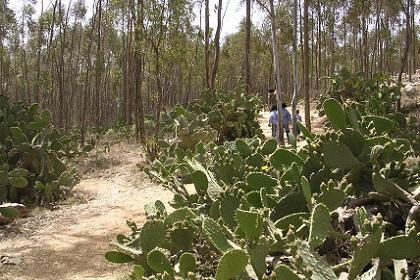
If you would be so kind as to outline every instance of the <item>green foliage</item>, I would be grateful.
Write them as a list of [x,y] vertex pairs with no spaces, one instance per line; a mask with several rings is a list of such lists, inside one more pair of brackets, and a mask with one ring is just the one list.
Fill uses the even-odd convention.
[[249,260],[249,257],[244,250],[234,249],[225,253],[220,260],[216,273],[216,280],[227,280],[231,279],[236,276],[238,276],[244,271],[247,264]]
[[[322,102],[328,121],[325,131],[316,134],[306,131],[305,142],[297,148],[278,148],[275,140],[263,141],[256,137],[217,141],[213,143],[198,142],[191,150],[167,145],[160,157],[144,169],[148,175],[174,192],[174,199],[171,204],[176,210],[169,214],[162,210],[156,215],[150,215],[142,229],[132,228],[133,234],[119,246],[119,250],[128,254],[144,267],[146,278],[159,274],[145,261],[148,251],[158,249],[170,262],[173,269],[159,269],[160,273],[198,279],[270,279],[281,277],[291,279],[337,280],[341,272],[350,279],[370,279],[399,276],[402,272],[395,272],[394,262],[399,260],[398,267],[406,267],[409,272],[419,270],[418,239],[420,228],[417,217],[409,210],[418,207],[418,196],[415,192],[420,182],[419,168],[409,160],[415,154],[413,143],[401,134],[394,118],[389,117],[390,123],[379,111],[387,102],[369,104],[337,95]],[[181,256],[187,253],[190,261],[184,265],[190,269],[177,269],[181,264]],[[150,223],[159,224],[159,230],[150,228]],[[384,85],[379,90],[385,92],[393,90]]]
[[40,111],[38,104],[34,104],[28,107],[20,103],[11,104],[6,97],[0,95],[0,203],[8,201],[12,202],[35,203],[51,203],[63,197],[79,180],[75,170],[68,171],[63,161],[80,153],[77,141],[73,138],[68,136],[62,131],[51,126],[51,115],[49,111]]
[[312,212],[310,223],[311,226],[308,240],[309,244],[313,249],[321,245],[325,240],[331,228],[329,210],[325,205],[321,204],[317,204],[314,208]]

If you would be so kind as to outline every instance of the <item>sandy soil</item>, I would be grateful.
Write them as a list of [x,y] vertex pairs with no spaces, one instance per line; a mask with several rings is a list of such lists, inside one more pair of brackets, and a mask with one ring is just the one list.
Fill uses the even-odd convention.
[[116,145],[112,149],[107,161],[115,164],[106,169],[86,174],[79,185],[75,187],[73,191],[78,201],[74,198],[53,211],[45,210],[34,210],[28,218],[20,220],[5,228],[0,228],[0,280],[39,279],[44,280],[121,279],[125,271],[123,266],[110,264],[104,258],[104,254],[109,248],[109,242],[113,240],[118,233],[129,233],[126,220],[131,219],[140,225],[145,221],[143,206],[152,201],[159,199],[165,202],[169,201],[172,197],[171,193],[149,181],[144,174],[139,172],[135,165],[141,161],[142,151],[134,145],[124,145],[120,146]]

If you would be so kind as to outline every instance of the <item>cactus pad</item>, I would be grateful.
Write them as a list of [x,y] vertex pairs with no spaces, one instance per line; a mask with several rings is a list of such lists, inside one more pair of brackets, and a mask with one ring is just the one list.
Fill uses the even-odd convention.
[[142,228],[140,232],[140,246],[143,251],[148,252],[161,244],[165,241],[166,237],[166,228],[163,222],[159,220],[150,220],[145,223]]
[[304,162],[302,158],[298,155],[286,149],[278,149],[275,153],[271,155],[270,160],[271,163],[273,167],[280,171],[284,168],[290,166],[294,162],[295,162],[300,166],[302,166]]
[[186,253],[182,254],[179,260],[179,265],[180,271],[182,276],[186,278],[188,274],[188,272],[194,272],[196,268],[196,260],[194,256],[190,253]]
[[377,252],[377,257],[399,260],[416,258],[420,256],[420,242],[414,237],[410,237],[402,235],[401,236],[397,236],[387,239],[381,243]]
[[355,157],[347,146],[343,144],[334,142],[327,142],[323,144],[322,150],[324,154],[324,158],[326,166],[333,168],[338,168],[344,170],[350,169],[359,165],[359,161]]
[[236,276],[239,276],[243,272],[244,272],[249,260],[249,257],[245,251],[237,249],[233,249],[225,253],[220,260],[217,268],[216,275],[216,280],[229,280]]
[[324,101],[323,106],[324,111],[331,125],[334,129],[344,129],[348,126],[347,125],[346,115],[342,106],[336,99],[331,98]]
[[263,218],[259,213],[255,212],[241,210],[237,210],[236,213],[236,219],[239,225],[239,226],[245,234],[246,238],[251,241],[259,239],[262,233],[264,227]]
[[206,218],[203,222],[203,229],[205,232],[208,238],[214,247],[219,251],[223,253],[228,251],[233,248],[232,247],[229,243],[227,238],[224,234],[223,232],[224,232],[222,228],[217,222],[210,218]]
[[277,266],[274,271],[275,271],[276,277],[277,280],[281,280],[285,279],[290,280],[301,280],[301,279],[295,272],[285,265],[281,264],[282,265]]
[[153,271],[160,273],[162,273],[166,272],[170,275],[172,276],[174,275],[174,271],[172,267],[171,263],[166,255],[164,250],[159,248],[156,248],[148,253],[147,258],[147,263]]
[[271,190],[275,187],[279,185],[279,181],[276,179],[266,174],[259,172],[251,172],[246,178],[246,180],[248,184],[252,189],[256,189],[258,190],[262,188],[267,188]]
[[308,240],[310,247],[315,248],[321,245],[325,240],[331,228],[329,210],[325,205],[321,204],[317,204],[314,208],[312,212],[310,223],[310,227],[309,240]]
[[264,155],[269,155],[275,152],[276,149],[278,144],[276,140],[271,138],[265,142],[264,143],[261,148],[261,153]]

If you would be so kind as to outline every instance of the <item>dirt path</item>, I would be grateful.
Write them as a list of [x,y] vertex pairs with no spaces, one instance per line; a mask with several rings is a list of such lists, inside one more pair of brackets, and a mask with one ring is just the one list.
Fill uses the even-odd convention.
[[[152,201],[159,199],[165,202],[171,199],[171,193],[152,183],[135,167],[141,160],[141,150],[133,145],[118,145],[112,148],[109,158],[118,164],[100,172],[96,172],[85,178],[74,189],[75,195],[83,201],[61,206],[58,210],[51,211],[45,210],[36,210],[32,212],[31,217],[18,221],[4,229],[0,228],[0,259],[0,280],[17,280],[38,279],[42,280],[121,279],[125,269],[120,265],[114,265],[107,262],[104,258],[104,254],[109,248],[109,243],[118,233],[127,232],[126,220],[131,219],[141,225],[144,221],[143,206]],[[2,262],[15,264],[2,266]]]

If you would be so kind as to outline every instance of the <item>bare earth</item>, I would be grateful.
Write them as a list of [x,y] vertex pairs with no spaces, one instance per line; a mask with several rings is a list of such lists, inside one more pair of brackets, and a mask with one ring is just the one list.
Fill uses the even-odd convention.
[[112,148],[109,159],[117,164],[99,172],[95,171],[81,181],[74,189],[75,196],[79,198],[77,202],[64,204],[55,211],[43,210],[34,210],[28,218],[17,221],[6,228],[0,228],[0,280],[17,280],[40,279],[44,280],[121,279],[125,271],[123,266],[108,263],[104,258],[104,253],[110,248],[109,244],[118,233],[128,233],[126,224],[126,220],[131,219],[140,225],[145,221],[143,206],[152,201],[159,199],[167,203],[172,197],[170,192],[151,182],[137,169],[136,164],[140,162],[142,152],[137,146],[125,144],[120,146],[116,145]]

